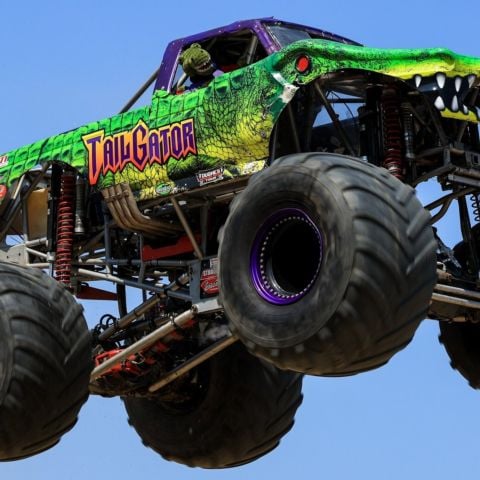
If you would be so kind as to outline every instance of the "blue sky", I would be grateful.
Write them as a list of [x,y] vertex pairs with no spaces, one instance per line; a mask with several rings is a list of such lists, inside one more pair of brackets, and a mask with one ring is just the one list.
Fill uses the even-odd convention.
[[[351,479],[477,479],[480,468],[478,445],[480,438],[480,394],[470,389],[464,380],[450,368],[448,358],[438,342],[438,324],[428,320],[422,324],[412,344],[381,369],[355,377],[334,379],[307,378],[304,383],[304,402],[297,414],[296,425],[273,453],[247,466],[225,471],[193,470],[168,462],[144,447],[126,420],[126,414],[119,400],[92,397],[81,412],[77,426],[52,450],[24,461],[0,464],[0,478],[7,480],[76,480],[110,478],[172,478],[176,480],[292,478]],[[167,44],[172,39],[229,23],[237,19],[271,16],[320,27],[377,47],[428,47],[445,46],[464,54],[480,56],[479,28],[480,2],[471,0],[451,3],[430,0],[393,2],[355,1],[266,0],[174,2],[146,1],[37,1],[10,2],[0,0],[0,151],[4,151],[115,113],[157,67]],[[441,224],[441,233],[450,246],[459,239],[452,215]],[[107,304],[87,304],[86,311],[90,324],[94,324],[101,314],[113,308]],[[432,191],[428,188],[421,196],[426,200]]]

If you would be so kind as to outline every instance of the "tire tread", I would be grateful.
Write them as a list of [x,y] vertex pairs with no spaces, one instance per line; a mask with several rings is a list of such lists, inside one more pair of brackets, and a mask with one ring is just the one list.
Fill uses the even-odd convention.
[[0,341],[9,365],[4,380],[0,385],[0,460],[13,460],[30,456],[52,447],[66,431],[70,430],[76,422],[79,410],[88,397],[89,376],[92,366],[90,338],[82,309],[62,286],[41,272],[10,264],[0,264],[0,327],[6,335]]
[[[251,352],[279,367],[319,375],[348,375],[379,367],[410,342],[418,325],[425,316],[436,280],[436,245],[429,221],[430,217],[416,197],[412,188],[402,183],[385,170],[351,157],[333,154],[310,153],[292,155],[278,159],[271,167],[257,174],[255,181],[256,191],[264,183],[281,182],[290,175],[301,173],[312,178],[328,178],[336,187],[349,207],[353,220],[353,262],[350,279],[336,312],[320,330],[299,344],[281,348],[270,348],[259,345],[239,335]],[[229,312],[230,299],[236,292],[221,292],[222,301],[238,335],[243,318]],[[231,207],[231,212],[224,227],[224,232],[229,229],[231,219],[241,211],[250,191],[249,186]],[[233,246],[222,244],[220,248],[220,265],[222,265],[222,255],[227,255]]]

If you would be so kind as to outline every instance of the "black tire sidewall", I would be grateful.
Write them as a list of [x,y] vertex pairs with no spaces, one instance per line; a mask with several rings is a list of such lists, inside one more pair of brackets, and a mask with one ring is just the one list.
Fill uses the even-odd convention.
[[[295,171],[279,166],[272,169],[267,181],[255,183],[249,189],[249,195],[242,195],[226,223],[220,254],[220,279],[221,291],[235,292],[229,299],[228,305],[224,303],[227,315],[232,320],[233,326],[247,345],[249,340],[254,344],[269,348],[282,348],[298,344],[317,332],[325,325],[336,310],[345,292],[353,262],[353,250],[350,244],[352,236],[352,217],[344,198],[333,183],[312,174],[311,170],[299,165]],[[306,295],[290,305],[274,305],[263,299],[255,290],[250,273],[250,256],[257,233],[267,219],[278,210],[291,207],[299,208],[306,213],[320,231],[323,239],[323,257],[318,277]],[[255,320],[239,314],[247,311],[256,311]],[[240,205],[242,215],[234,214]]]
[[0,405],[3,405],[7,392],[9,381],[11,377],[12,365],[12,351],[13,349],[11,343],[11,330],[8,322],[5,321],[5,315],[3,306],[0,300],[0,309],[1,307],[0,316]]
[[463,323],[449,323],[445,321],[440,321],[440,341],[443,345],[451,361],[451,366],[459,372],[468,382],[471,387],[475,389],[480,389],[480,324],[474,324],[469,322]]
[[40,271],[15,265],[0,263],[0,426],[0,460],[15,460],[34,455],[54,446],[67,431],[76,423],[79,410],[88,397],[88,385],[92,366],[91,339],[83,314],[83,309],[60,284]]

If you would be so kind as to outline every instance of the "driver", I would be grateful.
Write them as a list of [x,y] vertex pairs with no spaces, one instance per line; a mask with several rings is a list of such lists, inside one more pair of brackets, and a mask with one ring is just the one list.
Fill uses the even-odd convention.
[[190,77],[191,84],[185,89],[192,90],[207,86],[214,78],[223,74],[222,70],[218,69],[213,61],[209,52],[202,48],[200,44],[194,43],[183,52],[180,56],[179,61],[186,75]]

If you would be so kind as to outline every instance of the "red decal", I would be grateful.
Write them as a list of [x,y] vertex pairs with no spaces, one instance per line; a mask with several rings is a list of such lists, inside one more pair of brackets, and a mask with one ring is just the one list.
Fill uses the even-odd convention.
[[200,283],[201,289],[205,294],[210,295],[218,294],[219,292],[218,277],[216,272],[212,269],[202,270]]
[[197,181],[198,181],[200,186],[223,179],[224,168],[220,167],[212,170],[205,171],[201,171],[196,174]]

